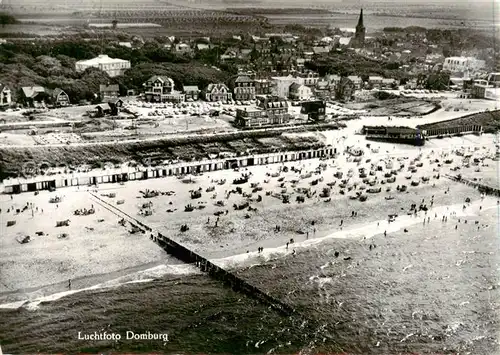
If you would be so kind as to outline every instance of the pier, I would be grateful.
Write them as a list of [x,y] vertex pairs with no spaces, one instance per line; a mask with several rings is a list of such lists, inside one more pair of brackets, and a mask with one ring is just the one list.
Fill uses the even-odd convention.
[[231,287],[234,291],[242,293],[258,301],[287,316],[297,313],[294,308],[254,286],[232,273],[214,264],[204,257],[166,236],[155,230],[111,204],[105,201],[94,193],[90,193],[96,203],[121,218],[125,219],[133,226],[137,228],[144,234],[149,233],[152,240],[164,249],[167,253],[188,264],[193,264],[203,272],[207,273],[211,277],[216,280],[221,282],[226,286]]

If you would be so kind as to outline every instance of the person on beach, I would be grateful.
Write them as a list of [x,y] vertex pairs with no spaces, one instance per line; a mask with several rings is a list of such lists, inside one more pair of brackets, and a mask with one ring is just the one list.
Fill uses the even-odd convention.
[[344,225],[343,224],[343,220],[340,221],[340,226]]
[[288,250],[289,244],[289,242],[287,242],[286,245],[286,250]]
[[387,236],[387,232],[385,230],[384,232],[384,236],[386,237]]
[[71,279],[69,279],[68,282],[68,289],[71,290]]

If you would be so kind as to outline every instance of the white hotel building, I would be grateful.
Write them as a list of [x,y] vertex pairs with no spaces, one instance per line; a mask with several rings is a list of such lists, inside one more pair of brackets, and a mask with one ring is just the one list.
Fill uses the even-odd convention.
[[445,59],[443,65],[443,70],[449,71],[453,74],[454,73],[462,73],[466,76],[472,75],[478,71],[485,68],[485,61],[476,59],[472,57],[449,57]]
[[91,67],[97,68],[107,73],[110,77],[114,77],[118,76],[123,75],[125,71],[131,67],[130,61],[119,59],[111,58],[107,55],[99,55],[98,57],[91,59],[87,60],[77,61],[75,66],[77,72],[82,72]]

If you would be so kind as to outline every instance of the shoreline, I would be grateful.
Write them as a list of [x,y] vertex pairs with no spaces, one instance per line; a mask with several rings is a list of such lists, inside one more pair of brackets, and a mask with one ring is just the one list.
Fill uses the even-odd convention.
[[[277,240],[269,239],[264,243],[265,247],[262,253],[253,252],[245,253],[242,248],[240,253],[220,258],[210,258],[211,262],[230,271],[236,271],[261,265],[267,262],[284,258],[291,255],[294,248],[298,252],[311,249],[318,245],[322,245],[340,239],[370,239],[380,235],[385,231],[389,234],[398,232],[405,228],[421,223],[422,217],[420,211],[416,216],[405,215],[398,217],[395,222],[390,223],[386,220],[380,220],[358,223],[347,229],[328,233],[317,233],[321,236],[294,242],[287,250],[283,239]],[[37,297],[0,303],[0,309],[15,309],[24,308],[30,310],[36,310],[40,304],[56,300],[76,293],[111,289],[133,283],[150,282],[166,277],[170,277],[190,275],[204,274],[193,265],[184,264],[180,262],[175,264],[152,263],[129,268],[106,274],[84,276],[78,279],[84,280],[84,288],[63,291],[65,282],[39,288],[30,294],[36,294],[47,288],[54,287],[53,293],[45,294]],[[475,217],[478,210],[478,206],[483,204],[483,199],[478,199],[471,202],[465,211],[461,209],[463,203],[436,206],[428,211],[430,215],[437,213],[439,217],[456,211],[456,217]],[[111,279],[90,285],[89,281],[94,279],[98,281],[101,277],[105,278],[111,274],[119,274],[119,277]],[[490,200],[490,206],[485,206],[484,211],[498,207],[492,198],[484,198]],[[0,293],[0,298],[6,293]]]

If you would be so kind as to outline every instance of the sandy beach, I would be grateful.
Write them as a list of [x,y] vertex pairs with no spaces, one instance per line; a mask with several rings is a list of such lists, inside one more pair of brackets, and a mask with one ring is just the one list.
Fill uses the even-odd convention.
[[[174,265],[179,263],[141,233],[130,234],[130,227],[120,225],[118,217],[103,207],[89,192],[95,193],[124,212],[211,259],[221,259],[256,252],[258,247],[268,248],[285,247],[287,241],[303,242],[343,233],[341,237],[359,238],[359,233],[348,234],[350,229],[374,231],[370,222],[387,220],[389,214],[405,215],[410,204],[433,203],[433,207],[460,204],[468,197],[474,200],[479,198],[477,191],[444,178],[444,174],[457,174],[457,165],[464,176],[478,169],[493,169],[496,163],[492,160],[495,137],[491,135],[458,137],[431,141],[422,148],[369,142],[359,135],[345,136],[350,132],[342,131],[316,132],[324,141],[334,143],[340,153],[336,158],[325,160],[314,159],[297,162],[214,172],[196,176],[172,177],[150,180],[145,184],[139,180],[123,184],[106,184],[96,187],[65,188],[54,192],[42,191],[36,195],[30,193],[13,196],[0,195],[2,227],[0,255],[0,288],[3,300],[33,299],[57,291],[67,291],[67,280],[73,279],[73,289],[88,287],[163,265]],[[244,257],[234,257],[223,262],[224,266],[236,267]],[[75,209],[95,209],[94,215],[73,215]],[[362,156],[357,157],[345,151],[349,146],[364,152]],[[248,182],[238,185],[232,183],[244,174],[249,174]],[[143,197],[147,190],[159,192],[157,197]],[[18,239],[30,235],[31,243],[19,244]],[[56,227],[56,221],[68,220],[68,226]],[[50,203],[49,198],[61,197],[60,203]],[[407,185],[407,192],[397,191],[399,185]],[[192,212],[184,212],[189,203],[195,208]],[[246,208],[237,211],[234,206],[247,204]],[[180,232],[181,225],[188,225],[189,231]],[[193,199],[191,193],[196,190],[202,194]],[[355,196],[367,196],[364,203]],[[8,221],[16,221],[13,226],[6,227]],[[284,194],[290,203],[283,203]]]

